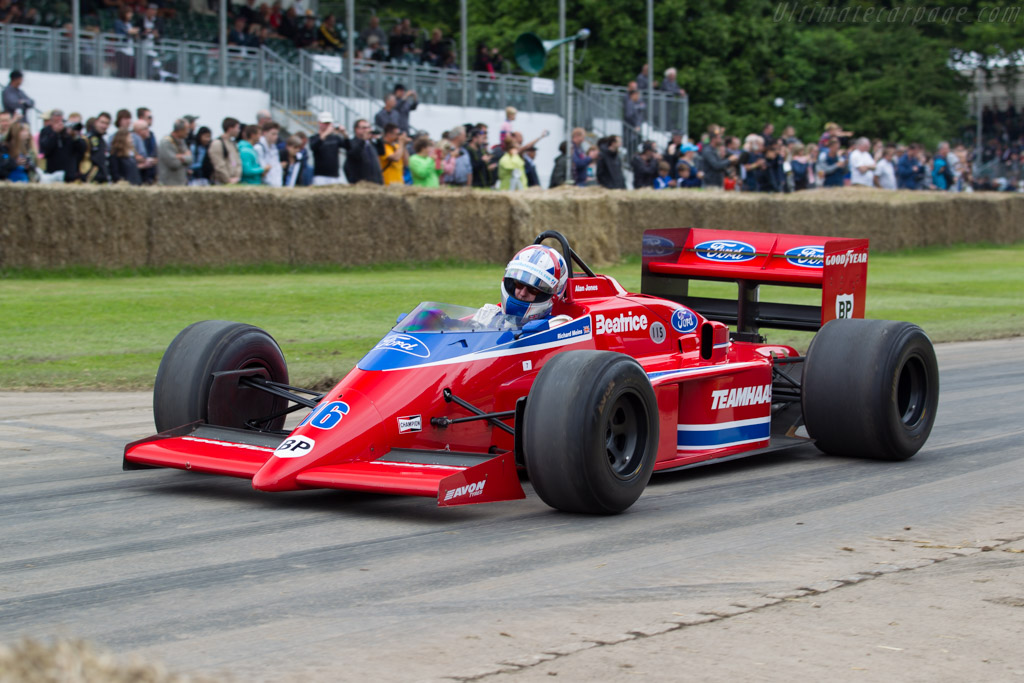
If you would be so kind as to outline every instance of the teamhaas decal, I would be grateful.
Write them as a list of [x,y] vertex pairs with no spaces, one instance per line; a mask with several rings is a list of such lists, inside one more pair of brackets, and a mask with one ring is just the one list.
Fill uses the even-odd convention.
[[791,248],[784,253],[787,258],[787,262],[795,266],[810,268],[821,268],[823,263],[824,253],[824,247],[815,245],[809,245]]
[[399,433],[418,432],[422,431],[422,420],[421,415],[415,415],[411,416],[399,417],[397,419]]
[[697,245],[693,248],[699,257],[708,261],[730,263],[737,263],[749,261],[755,258],[757,250],[751,245],[742,241],[726,240],[708,240]]
[[281,458],[294,458],[303,456],[309,454],[315,445],[315,440],[304,436],[291,436],[281,443],[274,451],[275,456]]
[[769,404],[771,400],[771,384],[753,386],[711,391],[712,401],[711,409],[714,410],[763,404]]
[[674,329],[681,333],[688,333],[694,331],[697,327],[697,318],[694,312],[688,309],[681,308],[674,311],[671,318],[671,324]]
[[860,251],[848,250],[842,253],[828,255],[825,259],[825,265],[837,265],[842,266],[856,264],[867,263],[868,255],[867,251]]
[[854,301],[855,301],[853,292],[852,294],[841,294],[836,296],[836,318],[841,319],[851,318],[853,315]]
[[474,497],[481,495],[484,489],[486,483],[486,479],[452,489],[447,492],[444,499],[446,502],[463,496]]
[[601,314],[595,315],[595,330],[596,334],[617,334],[625,332],[631,332],[647,330],[648,324],[648,318],[644,315],[633,315],[632,310],[614,317],[607,318]]
[[422,358],[426,358],[430,356],[429,348],[419,340],[409,335],[393,333],[388,335],[377,344],[375,349],[398,351]]

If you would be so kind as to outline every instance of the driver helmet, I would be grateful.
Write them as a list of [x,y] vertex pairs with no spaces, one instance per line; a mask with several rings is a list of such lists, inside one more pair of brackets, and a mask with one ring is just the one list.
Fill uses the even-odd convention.
[[[563,296],[566,288],[569,272],[565,259],[559,252],[550,247],[539,245],[530,245],[519,251],[507,265],[501,287],[502,307],[504,313],[515,318],[522,324],[545,317],[550,314],[554,302]],[[515,289],[523,284],[537,294],[533,301],[523,301],[515,297]]]

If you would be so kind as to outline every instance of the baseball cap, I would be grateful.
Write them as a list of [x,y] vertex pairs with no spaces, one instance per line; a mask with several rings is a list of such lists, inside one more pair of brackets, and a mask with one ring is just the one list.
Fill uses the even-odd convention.
[[333,118],[332,114],[328,111],[322,111],[318,116],[318,121],[322,123],[333,123]]
[[195,115],[187,114],[182,117],[182,118],[190,123],[196,121],[199,117]]

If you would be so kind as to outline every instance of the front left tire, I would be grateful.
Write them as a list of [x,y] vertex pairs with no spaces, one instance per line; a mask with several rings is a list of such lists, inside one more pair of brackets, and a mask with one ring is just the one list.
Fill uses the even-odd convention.
[[657,402],[647,375],[635,360],[623,354],[601,351],[580,350],[561,353],[548,360],[539,373],[528,396],[524,414],[523,439],[525,464],[529,478],[542,501],[559,510],[595,514],[616,514],[628,509],[641,495],[652,474],[658,448],[659,429]]
[[[234,322],[211,320],[194,323],[182,330],[171,343],[162,357],[154,387],[154,415],[157,431],[161,432],[197,421],[210,422],[211,389],[214,384],[214,373],[241,370],[254,370],[271,381],[288,383],[288,372],[283,354],[273,337],[258,327]],[[288,401],[257,389],[246,388],[232,393],[230,410],[219,410],[214,406],[213,415],[231,414],[235,417],[213,421],[222,426],[244,428],[247,420],[266,416],[285,408]],[[267,429],[280,429],[286,419],[282,416],[269,423]]]

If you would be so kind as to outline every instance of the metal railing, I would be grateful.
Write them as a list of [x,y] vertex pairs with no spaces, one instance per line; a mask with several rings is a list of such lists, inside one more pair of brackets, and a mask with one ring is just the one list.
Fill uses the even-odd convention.
[[[112,33],[79,32],[78,74],[85,75],[265,89],[280,107],[300,111],[331,110],[337,121],[349,124],[357,118],[370,118],[380,109],[384,98],[398,83],[418,93],[420,103],[498,109],[511,105],[525,112],[561,114],[559,82],[516,75],[450,71],[422,65],[355,60],[352,80],[346,75],[342,58],[299,51],[297,66],[267,48],[227,47],[226,84],[221,81],[221,56],[218,44],[181,40],[139,41]],[[0,68],[66,73],[74,73],[72,37],[67,30],[0,24]],[[574,125],[603,135],[621,134],[626,87],[586,83],[582,91],[574,90]],[[645,137],[659,138],[674,129],[688,131],[688,99],[658,90],[647,108],[650,130]]]
[[463,87],[466,91],[465,106],[496,109],[512,106],[523,111],[559,114],[558,84],[548,80],[505,74],[492,74],[481,72],[468,72],[464,75],[458,71],[417,64],[355,59],[352,80],[345,78],[343,57],[317,54],[303,50],[299,52],[300,69],[305,73],[344,97],[350,96],[348,88],[358,89],[376,100],[382,100],[399,84],[417,92],[421,103],[463,107]]
[[[216,44],[165,39],[158,42],[147,40],[139,41],[115,34],[80,31],[79,36],[79,75],[220,85],[220,50]],[[59,73],[73,73],[73,50],[70,32],[54,29],[7,25],[0,27],[0,68],[18,68],[24,70]],[[230,47],[226,51],[228,84],[238,87],[260,88],[260,73],[261,49]]]
[[1024,164],[1018,161],[1014,162],[1013,161],[1005,162],[999,159],[994,159],[988,162],[977,164],[973,173],[975,179],[987,178],[996,181],[1002,179],[1006,186],[1013,189],[1018,188],[1024,179]]
[[335,125],[344,125],[350,134],[354,131],[354,122],[359,119],[373,120],[373,114],[383,105],[354,89],[349,89],[353,96],[342,97],[326,83],[315,79],[264,46],[260,51],[259,66],[260,72],[259,87],[269,93],[273,106],[288,112],[293,119],[301,120],[307,116],[306,123],[315,126],[315,115],[325,111],[330,112]]
[[[654,90],[652,102],[647,102],[645,122],[656,131],[667,133],[677,129],[686,135],[688,131],[688,98],[674,93]],[[612,117],[621,121],[624,116],[624,108],[628,91],[626,87],[598,84],[586,82],[583,91],[594,101],[600,103],[601,110],[610,113]],[[647,92],[641,89],[641,98],[646,102]]]

